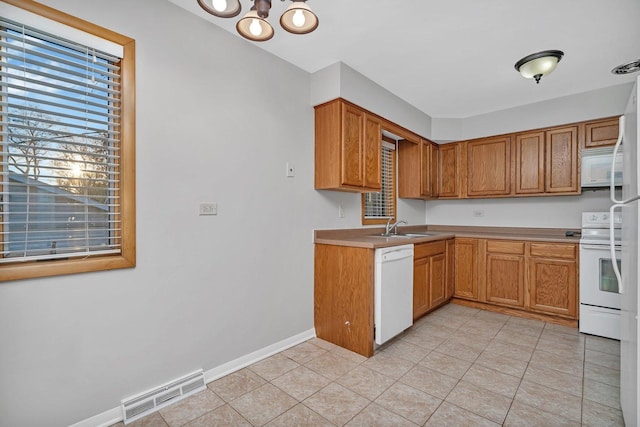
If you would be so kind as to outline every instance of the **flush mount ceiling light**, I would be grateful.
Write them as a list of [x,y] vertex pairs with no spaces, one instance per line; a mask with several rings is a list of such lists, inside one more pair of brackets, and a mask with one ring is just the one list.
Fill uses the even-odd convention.
[[[253,0],[254,4],[246,15],[236,23],[236,28],[239,34],[252,41],[265,41],[271,39],[274,34],[274,30],[267,20],[271,6],[271,0]],[[294,34],[306,34],[315,30],[318,26],[318,18],[306,4],[306,0],[291,0],[291,4],[280,17],[280,25],[287,31]],[[241,10],[240,0],[197,0],[198,4],[207,12],[217,17],[228,18],[237,16]]]
[[542,76],[549,74],[555,69],[558,62],[560,61],[564,54],[562,51],[556,50],[548,50],[529,55],[519,60],[515,65],[515,69],[525,78],[534,78],[538,84]]
[[635,60],[618,66],[612,69],[611,72],[612,73],[617,75],[621,75],[628,74],[635,72],[640,71],[640,59]]

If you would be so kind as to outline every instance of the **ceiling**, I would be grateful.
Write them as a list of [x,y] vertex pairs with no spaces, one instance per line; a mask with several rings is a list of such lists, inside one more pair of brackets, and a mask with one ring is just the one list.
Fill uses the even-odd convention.
[[[440,118],[463,118],[629,82],[635,79],[640,73],[617,77],[609,71],[617,65],[640,58],[640,0],[634,0],[408,0],[404,1],[346,0],[308,0],[308,4],[318,16],[320,24],[316,31],[307,35],[291,35],[279,26],[279,17],[291,2],[274,0],[269,19],[276,32],[272,40],[254,44],[311,73],[341,61],[430,116]],[[538,85],[532,80],[522,78],[514,68],[515,62],[526,55],[548,49],[563,50],[565,55],[554,72],[544,77]],[[209,15],[200,8],[195,0],[168,0],[240,37],[235,30],[236,21],[247,12],[252,4],[249,0],[241,0],[243,10],[237,18],[224,19]]]

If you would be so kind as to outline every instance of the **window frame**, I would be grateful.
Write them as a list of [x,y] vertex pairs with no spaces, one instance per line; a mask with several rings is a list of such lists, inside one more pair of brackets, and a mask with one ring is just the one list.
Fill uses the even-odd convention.
[[[393,170],[391,173],[393,180],[392,192],[393,196],[392,221],[397,218],[397,168],[398,170],[397,161],[398,142],[394,139],[388,137],[384,135],[381,135],[382,141],[395,145],[395,149],[391,152],[392,158],[392,164]],[[365,205],[366,193],[361,194],[361,219],[362,225],[370,225],[387,224],[389,217],[369,218],[365,218]],[[381,154],[383,149],[381,143]]]
[[135,267],[136,263],[136,224],[135,189],[135,40],[110,30],[31,0],[1,0],[8,4],[48,19],[123,46],[123,57],[120,63],[121,96],[120,101],[121,110],[120,123],[121,138],[119,142],[121,155],[119,168],[120,176],[120,184],[117,190],[120,197],[120,210],[122,242],[120,254],[94,256],[79,258],[9,263],[0,265],[0,282],[13,280],[61,275]]

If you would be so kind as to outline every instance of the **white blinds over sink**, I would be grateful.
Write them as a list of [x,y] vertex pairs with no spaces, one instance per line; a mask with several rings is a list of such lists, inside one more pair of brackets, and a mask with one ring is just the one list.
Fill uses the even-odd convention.
[[395,145],[387,142],[383,140],[382,149],[382,191],[374,193],[365,193],[365,219],[384,218],[392,218],[394,214],[395,197],[394,190],[395,168],[394,166],[395,154]]
[[11,262],[84,256],[121,252],[121,229],[119,187],[120,58],[93,48],[0,17],[0,175],[1,181],[0,262]]

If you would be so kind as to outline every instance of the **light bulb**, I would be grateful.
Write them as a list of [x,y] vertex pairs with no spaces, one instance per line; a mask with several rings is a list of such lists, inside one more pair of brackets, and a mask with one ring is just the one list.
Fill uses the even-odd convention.
[[260,36],[262,32],[262,27],[258,19],[253,18],[251,23],[249,27],[249,29],[252,35],[256,36]]
[[212,2],[213,8],[219,12],[222,12],[226,10],[227,8],[227,1],[225,0],[212,0]]
[[292,19],[293,24],[297,27],[301,27],[304,26],[305,22],[306,21],[305,16],[302,10],[299,9],[295,11],[293,16]]

